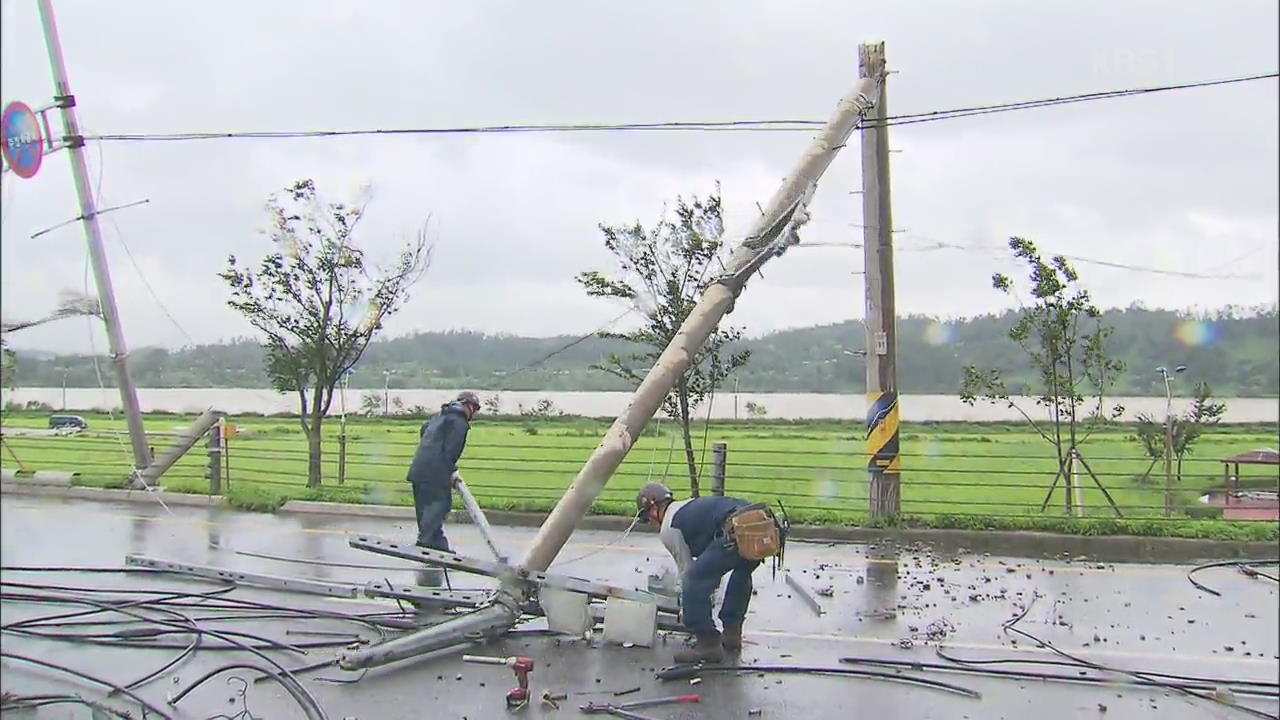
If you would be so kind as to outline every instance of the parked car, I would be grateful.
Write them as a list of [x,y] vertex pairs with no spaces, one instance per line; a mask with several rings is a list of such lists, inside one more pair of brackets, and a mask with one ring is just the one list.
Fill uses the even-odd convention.
[[87,421],[82,417],[77,415],[59,414],[55,414],[50,416],[48,423],[49,429],[62,430],[81,431],[87,429]]

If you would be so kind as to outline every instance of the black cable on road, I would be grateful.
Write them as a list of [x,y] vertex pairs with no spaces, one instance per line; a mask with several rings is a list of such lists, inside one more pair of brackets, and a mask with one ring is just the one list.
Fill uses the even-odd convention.
[[203,675],[169,698],[169,702],[175,705],[196,688],[221,673],[235,669],[245,669],[260,673],[280,684],[301,707],[309,720],[329,720],[323,708],[289,671],[279,673],[267,668],[246,663],[231,663],[214,669]]
[[165,720],[173,720],[173,715],[143,699],[131,690],[112,682],[60,664],[23,655],[0,649],[0,657],[27,663],[62,672],[110,689],[126,696],[150,712]]
[[[334,611],[291,607],[273,603],[229,597],[226,594],[238,587],[234,581],[218,579],[219,584],[225,583],[225,587],[203,592],[154,590],[161,597],[130,602],[134,604],[148,604],[205,609],[234,609],[246,607],[289,614],[298,617],[335,619],[361,624],[377,633],[380,639],[386,639],[384,628],[399,630],[415,629],[419,623],[393,616],[379,617],[373,614],[358,615]],[[96,614],[104,610],[87,610],[40,618],[41,622],[59,620]],[[0,586],[9,585],[38,589],[43,589],[64,586],[22,584],[0,579]],[[93,593],[106,591],[96,588],[73,588],[73,590]],[[35,619],[16,622],[19,626],[31,624]],[[182,602],[186,598],[195,602]],[[143,572],[158,572],[150,569]]]
[[160,667],[138,679],[123,686],[129,689],[136,689],[153,681],[169,670],[176,667],[185,660],[193,655],[200,647],[202,636],[198,634],[194,634],[189,645],[179,652],[176,656]]
[[1060,649],[1051,643],[1015,626],[1029,613],[1029,611],[1041,594],[1036,592],[1026,606],[1018,615],[1002,623],[1002,629],[1007,633],[1017,634],[1067,659],[1092,669],[1122,674],[1148,681],[1191,697],[1210,702],[1245,713],[1270,720],[1280,720],[1280,715],[1275,715],[1239,704],[1222,700],[1211,694],[1207,695],[1183,687],[1177,684],[1169,683],[1141,672],[1108,666],[1073,655]]
[[[189,634],[190,629],[138,614],[131,615],[147,623],[167,625],[170,629],[140,628],[104,634],[99,633],[45,632],[31,629],[30,625],[38,625],[38,619],[21,621],[0,627],[0,631],[57,640],[109,645],[122,645],[136,647],[183,647],[146,642],[146,638],[166,634]],[[221,630],[220,634],[257,641],[268,649],[286,650],[306,655],[303,645],[318,647],[332,647],[336,644],[331,642],[322,643],[291,644],[254,634],[231,630]],[[70,597],[55,597],[50,599],[37,595],[0,592],[0,600],[15,600],[29,602],[44,602],[96,604],[85,599]],[[111,611],[127,614],[122,608],[127,604],[114,605],[106,602],[100,604]],[[187,617],[175,611],[167,610],[170,614]],[[236,643],[237,648],[244,649],[244,645]],[[130,607],[138,603],[128,603]]]
[[[297,667],[291,668],[289,672],[295,675],[329,667],[335,665],[339,662],[339,657],[334,657],[326,660],[320,661]],[[261,675],[253,680],[255,684],[266,680],[273,679],[268,675]]]
[[[1219,678],[1187,675],[1141,670],[1142,674],[1158,678],[1189,682],[1198,682],[1216,685],[1231,685],[1263,689],[1280,695],[1280,683],[1268,681]],[[999,664],[1011,664],[1040,665],[1066,667],[1079,667],[1078,663],[1066,661],[1035,658],[1020,659],[1016,658],[978,659],[961,658],[947,653],[939,646],[935,651],[939,657],[952,663],[977,666]]]
[[[1149,681],[1134,679],[1115,679],[1091,676],[1017,670],[1008,670],[967,667],[967,661],[953,659],[941,652],[939,647],[939,656],[959,664],[954,665],[908,660],[898,660],[868,657],[841,657],[839,661],[846,664],[883,666],[917,670],[933,670],[1019,679],[1085,683],[1090,684],[1117,684],[1164,689],[1161,685]],[[1252,682],[1220,679],[1204,679],[1200,684],[1183,684],[1184,687],[1212,692],[1216,686],[1240,686],[1232,689],[1238,693],[1269,698],[1280,698],[1280,686],[1273,684],[1257,683],[1270,689],[1254,687]],[[1070,663],[1054,661],[1040,661],[1040,663],[1072,667],[1080,667]],[[993,661],[1020,664],[1034,662],[1014,659]]]
[[849,668],[816,666],[755,664],[751,665],[694,665],[678,665],[662,669],[655,673],[656,678],[663,681],[688,679],[708,673],[750,672],[767,673],[803,674],[847,676],[906,683],[929,687],[981,700],[981,693],[965,687],[931,679],[893,673]]
[[1252,569],[1251,566],[1270,565],[1280,564],[1280,559],[1268,559],[1253,561],[1229,560],[1212,562],[1199,565],[1189,570],[1186,575],[1189,582],[1198,589],[1216,596],[1221,596],[1220,592],[1201,583],[1194,578],[1195,574],[1205,570],[1221,567],[1231,567],[1250,568],[1247,572],[1273,580],[1277,578]]
[[63,704],[74,704],[90,708],[96,720],[99,713],[106,713],[122,720],[134,720],[133,715],[104,704],[92,701],[77,695],[56,695],[52,694],[34,695],[6,695],[0,697],[0,710],[15,709],[33,709],[41,707]]
[[[312,704],[318,707],[318,703],[285,667],[258,649],[241,642],[223,632],[200,627],[193,618],[170,608],[150,608],[154,611],[178,617],[178,621],[167,621],[147,617],[135,611],[90,598],[68,598],[67,601],[79,604],[84,604],[127,615],[165,627],[190,628],[191,632],[210,636],[249,652],[278,670],[282,676],[288,678],[308,700]],[[255,666],[247,666],[255,669]]]
[[1239,563],[1240,570],[1245,574],[1251,577],[1260,577],[1275,582],[1280,583],[1280,576],[1269,574],[1256,569],[1257,566],[1262,565],[1276,564],[1277,563],[1255,562]]

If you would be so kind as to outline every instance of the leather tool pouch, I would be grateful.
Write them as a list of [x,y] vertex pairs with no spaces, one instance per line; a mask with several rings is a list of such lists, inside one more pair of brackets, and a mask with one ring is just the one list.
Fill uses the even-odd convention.
[[743,558],[750,561],[759,561],[779,555],[782,549],[782,534],[780,526],[771,510],[765,504],[753,504],[738,509],[725,521],[724,534],[736,547],[738,554]]

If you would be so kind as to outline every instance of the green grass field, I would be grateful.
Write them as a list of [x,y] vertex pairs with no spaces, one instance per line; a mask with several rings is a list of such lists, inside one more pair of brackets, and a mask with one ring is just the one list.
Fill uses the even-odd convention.
[[[1027,428],[1011,425],[921,424],[902,428],[902,522],[941,527],[1034,529],[1093,534],[1124,533],[1246,539],[1276,538],[1276,523],[1230,523],[1212,519],[1214,512],[1196,500],[1204,491],[1222,486],[1221,457],[1277,444],[1275,426],[1225,427],[1203,438],[1185,463],[1176,498],[1177,518],[1163,518],[1164,480],[1162,463],[1143,476],[1150,464],[1122,426],[1098,433],[1082,446],[1083,456],[1124,514],[1119,521],[1091,477],[1081,471],[1085,520],[1067,518],[1061,483],[1044,512],[1040,509],[1056,470],[1051,447]],[[364,419],[348,421],[345,482],[338,486],[338,422],[326,423],[324,488],[306,489],[306,444],[295,419],[232,418],[239,431],[228,446],[224,488],[230,501],[240,507],[270,510],[293,498],[410,505],[405,473],[417,441],[418,420]],[[726,442],[728,447],[727,493],[757,500],[781,499],[797,522],[859,524],[866,522],[866,458],[860,425],[830,422],[786,423],[776,422],[715,423],[695,428],[695,442],[708,492],[711,481],[711,443]],[[609,422],[586,419],[480,418],[473,427],[460,470],[485,508],[545,511],[554,504],[607,428]],[[79,471],[78,485],[122,486],[131,461],[122,422],[90,414],[90,432],[68,437],[22,436],[21,428],[44,428],[46,413],[11,413],[4,418],[7,447],[0,466],[16,469],[15,455],[27,469]],[[594,506],[597,513],[628,513],[635,490],[649,478],[666,482],[682,496],[689,491],[684,456],[673,422],[653,422]],[[178,492],[209,493],[204,446],[199,446],[164,477],[163,486]],[[1275,489],[1280,482],[1277,467],[1241,467],[1243,485]],[[148,433],[174,432],[191,418],[157,415],[147,417]],[[153,443],[158,452],[169,440],[158,434]]]

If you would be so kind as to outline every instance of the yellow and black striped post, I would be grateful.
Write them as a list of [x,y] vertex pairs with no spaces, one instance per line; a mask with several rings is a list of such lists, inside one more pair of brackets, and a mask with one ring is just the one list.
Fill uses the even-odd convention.
[[861,132],[862,158],[862,217],[865,278],[866,388],[868,399],[867,434],[869,456],[869,510],[872,521],[890,521],[900,515],[898,383],[896,372],[896,317],[894,292],[892,205],[890,195],[889,148],[885,79],[887,75],[884,43],[859,45],[859,76],[877,78],[880,84],[880,95]]
[[900,499],[899,407],[897,393],[893,391],[868,394],[867,432],[868,469],[870,476],[869,498],[871,518],[895,517],[899,513]]

